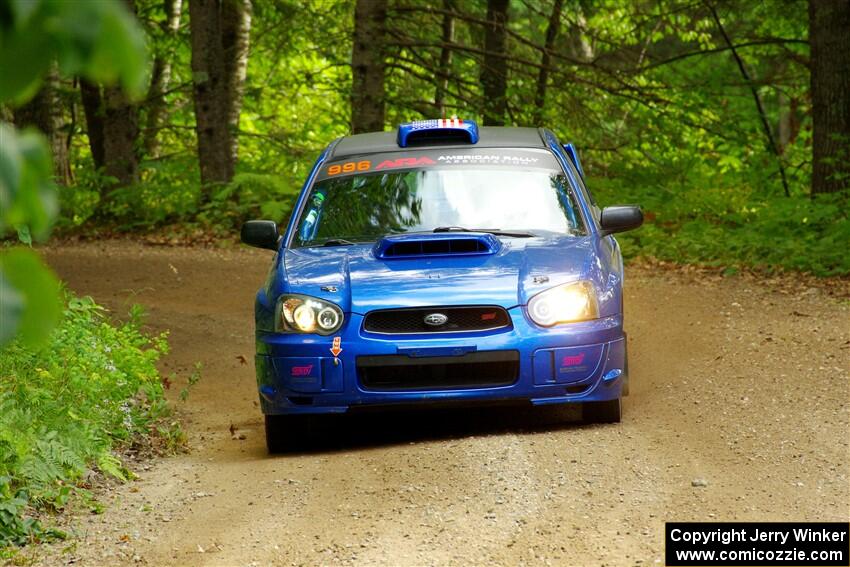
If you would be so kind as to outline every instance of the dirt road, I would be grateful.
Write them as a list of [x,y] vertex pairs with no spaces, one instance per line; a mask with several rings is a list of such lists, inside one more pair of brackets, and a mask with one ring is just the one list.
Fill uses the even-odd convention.
[[245,249],[221,250],[146,247],[124,241],[56,247],[47,251],[47,259],[73,291],[91,295],[120,314],[131,301],[147,305],[153,329],[170,329],[172,350],[162,369],[187,375],[196,360],[203,363],[203,378],[182,407],[192,452],[151,463],[136,482],[117,488],[104,515],[77,517],[78,541],[62,556],[62,545],[45,550],[44,563],[167,565],[456,564],[648,565],[661,563],[665,520],[847,520],[850,515],[850,368],[850,306],[804,284],[790,292],[740,278],[709,278],[632,268],[627,274],[626,301],[632,376],[624,421],[620,425],[585,426],[573,420],[571,410],[489,410],[369,416],[344,421],[339,441],[309,454],[267,457],[253,374],[252,297],[264,278],[271,254]]

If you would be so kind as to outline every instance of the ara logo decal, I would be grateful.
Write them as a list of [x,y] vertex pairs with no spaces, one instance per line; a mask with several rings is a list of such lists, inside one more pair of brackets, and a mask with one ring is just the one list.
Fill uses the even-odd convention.
[[562,366],[567,367],[577,366],[582,364],[585,356],[583,352],[577,355],[570,355],[562,357]]
[[492,313],[486,313],[482,314],[480,318],[481,318],[482,321],[486,321],[495,320],[498,313],[494,312],[490,312]]
[[385,160],[375,167],[376,170],[405,167],[414,167],[422,165],[435,165],[434,161],[427,157],[422,157],[418,158],[400,158],[393,160]]
[[291,376],[308,376],[312,374],[313,365],[308,365],[304,366],[293,366],[291,369]]

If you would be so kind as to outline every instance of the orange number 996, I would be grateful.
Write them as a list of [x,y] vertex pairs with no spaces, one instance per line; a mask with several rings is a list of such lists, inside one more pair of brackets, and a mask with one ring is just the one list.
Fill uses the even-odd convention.
[[357,171],[368,171],[371,167],[371,163],[368,159],[356,162],[347,162],[343,164],[335,164],[328,167],[327,174],[331,176],[340,174],[341,173],[351,173]]

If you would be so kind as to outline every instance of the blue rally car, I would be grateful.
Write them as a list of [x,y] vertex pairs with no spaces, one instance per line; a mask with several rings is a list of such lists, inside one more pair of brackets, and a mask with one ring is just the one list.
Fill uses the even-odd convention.
[[563,144],[547,129],[484,127],[454,118],[403,123],[396,131],[346,136],[331,143],[312,168],[282,238],[274,221],[248,221],[241,230],[243,243],[277,251],[267,280],[256,296],[256,371],[269,451],[287,448],[309,415],[347,412],[354,408],[415,404],[525,401],[535,405],[580,403],[585,421],[619,422],[622,397],[628,389],[628,366],[623,320],[623,261],[614,233],[640,227],[644,216],[638,206],[598,207],[585,186],[581,165],[573,146]]

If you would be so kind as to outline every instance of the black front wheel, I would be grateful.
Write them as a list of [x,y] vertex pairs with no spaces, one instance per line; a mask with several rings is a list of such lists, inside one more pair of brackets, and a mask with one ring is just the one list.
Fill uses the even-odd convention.
[[265,415],[265,428],[267,449],[270,454],[283,453],[307,447],[313,428],[313,416],[291,415]]
[[267,449],[270,454],[285,452],[288,448],[291,432],[290,428],[287,425],[287,416],[275,415],[265,415],[265,429]]
[[613,400],[589,402],[582,403],[582,420],[587,423],[618,423],[621,421],[622,409],[621,397]]
[[628,396],[630,388],[629,387],[629,377],[628,340],[627,335],[624,331],[624,363],[622,383],[622,396]]

